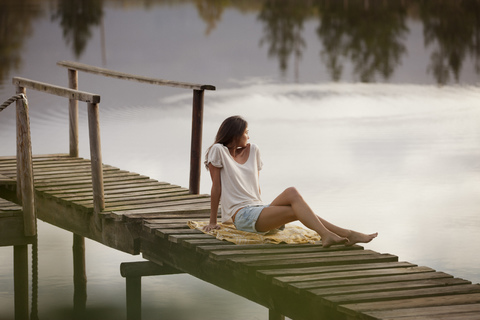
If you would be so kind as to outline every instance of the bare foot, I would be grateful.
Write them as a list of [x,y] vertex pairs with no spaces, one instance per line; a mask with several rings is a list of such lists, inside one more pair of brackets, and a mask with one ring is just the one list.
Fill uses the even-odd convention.
[[335,244],[344,244],[348,243],[348,239],[346,238],[341,237],[335,234],[336,233],[329,232],[329,233],[323,236],[321,236],[322,243],[322,247],[325,248],[327,248]]
[[347,240],[346,245],[350,246],[355,244],[358,243],[367,243],[371,241],[378,236],[378,233],[368,234],[361,233],[356,231],[350,230],[350,232],[348,236],[347,235]]

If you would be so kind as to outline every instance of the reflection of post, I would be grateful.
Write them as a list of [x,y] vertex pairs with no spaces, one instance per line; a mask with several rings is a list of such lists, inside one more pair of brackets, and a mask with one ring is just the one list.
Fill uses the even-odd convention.
[[101,43],[102,61],[102,65],[105,66],[106,66],[107,62],[106,53],[105,34],[104,20],[102,15],[100,29],[101,27],[100,33]]
[[74,285],[74,315],[75,319],[83,319],[83,316],[86,309],[87,293],[87,279],[86,275],[85,252],[85,244],[84,237],[74,234],[73,237],[73,251]]

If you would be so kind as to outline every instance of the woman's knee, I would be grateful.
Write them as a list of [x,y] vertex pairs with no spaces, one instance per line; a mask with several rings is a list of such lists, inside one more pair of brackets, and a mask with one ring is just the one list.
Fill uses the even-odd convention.
[[302,199],[302,197],[298,190],[294,187],[288,187],[284,192],[287,196],[292,202],[297,200]]

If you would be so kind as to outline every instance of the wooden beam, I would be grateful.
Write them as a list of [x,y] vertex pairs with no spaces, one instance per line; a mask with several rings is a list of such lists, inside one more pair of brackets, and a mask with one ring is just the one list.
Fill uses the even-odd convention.
[[66,61],[58,61],[57,65],[64,67],[97,75],[100,75],[119,79],[135,81],[155,85],[166,86],[190,89],[199,90],[216,90],[215,86],[211,85],[198,84],[183,82],[173,81],[148,77],[137,75],[120,72],[88,65],[76,62]]
[[44,92],[55,95],[67,98],[82,101],[89,103],[94,103],[98,104],[100,101],[100,95],[66,88],[49,84],[28,79],[19,77],[14,77],[12,81],[14,85],[31,89]]
[[125,262],[120,264],[120,270],[122,277],[137,277],[146,276],[163,275],[178,274],[183,272],[170,266],[166,265],[161,265],[154,263],[150,261],[139,261],[137,262]]

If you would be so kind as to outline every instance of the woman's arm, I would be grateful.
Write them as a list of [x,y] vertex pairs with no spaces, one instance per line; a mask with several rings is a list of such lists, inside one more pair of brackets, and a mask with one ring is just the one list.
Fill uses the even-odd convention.
[[211,196],[211,205],[210,220],[209,225],[205,226],[204,229],[205,231],[209,231],[213,229],[219,229],[219,226],[217,224],[217,218],[219,205],[220,201],[221,191],[221,177],[220,173],[221,169],[214,166],[210,162],[209,166],[209,170],[211,177],[212,181]]

